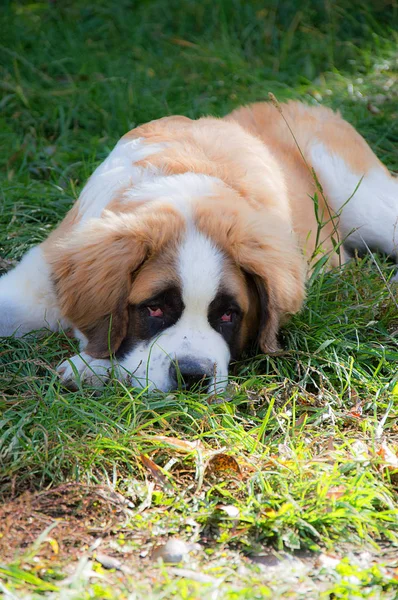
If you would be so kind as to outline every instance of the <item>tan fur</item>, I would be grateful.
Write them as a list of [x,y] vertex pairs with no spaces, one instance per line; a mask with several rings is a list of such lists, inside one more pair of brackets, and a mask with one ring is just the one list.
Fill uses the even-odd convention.
[[281,216],[285,221],[290,221],[290,210],[282,170],[268,148],[238,125],[221,120],[207,117],[194,121],[185,118],[173,117],[151,122],[138,128],[139,137],[144,137],[149,144],[167,142],[164,150],[137,163],[141,166],[152,165],[161,169],[166,174],[178,174],[190,172],[216,177],[241,194],[244,202],[258,209],[266,207]]
[[59,302],[62,312],[90,340],[86,351],[94,357],[101,357],[109,355],[107,331],[110,331],[110,350],[115,352],[123,339],[127,328],[127,308],[133,275],[145,261],[157,256],[167,244],[177,244],[184,227],[184,222],[180,215],[170,207],[164,206],[155,213],[144,206],[134,214],[119,216],[108,211],[103,218],[90,220],[82,229],[76,231],[69,237],[46,249],[46,256],[53,270]]
[[134,212],[141,206],[145,204],[145,201],[134,200],[134,202],[130,202],[126,201],[126,195],[130,188],[129,187],[125,187],[118,190],[109,203],[106,210],[118,214],[122,213],[126,214],[130,214]]
[[[225,183],[230,189],[220,187],[210,202],[202,199],[197,204],[196,222],[198,227],[218,243],[229,256],[244,270],[260,277],[268,297],[268,315],[258,339],[262,351],[274,351],[278,349],[276,337],[281,319],[288,314],[296,312],[300,308],[304,295],[305,266],[293,236],[290,207],[283,173],[272,155],[264,145],[234,124],[211,118],[203,118],[197,121],[175,117],[149,123],[139,128],[139,135],[151,143],[167,142],[167,146],[162,152],[142,161],[141,166],[150,163],[168,174],[192,172],[213,176]],[[258,243],[257,253],[253,253],[253,243]]]

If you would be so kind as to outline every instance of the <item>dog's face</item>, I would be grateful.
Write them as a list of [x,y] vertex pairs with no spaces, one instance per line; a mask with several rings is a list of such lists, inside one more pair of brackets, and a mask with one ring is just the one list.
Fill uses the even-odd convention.
[[134,380],[163,391],[174,389],[181,383],[187,388],[201,385],[202,389],[219,390],[223,388],[228,378],[228,366],[231,358],[237,358],[249,340],[251,333],[257,331],[260,311],[257,295],[251,282],[210,239],[196,230],[187,230],[179,245],[164,250],[161,255],[147,261],[133,279],[128,305],[128,325],[126,334],[116,354],[121,369],[132,374]]
[[[182,211],[178,202],[159,198],[140,205],[133,213],[119,214],[109,213],[82,226],[59,248],[56,256],[51,259],[59,299],[63,312],[88,339],[87,353],[98,358],[115,354],[119,377],[131,377],[133,383],[164,391],[175,389],[181,384],[188,388],[198,386],[211,392],[223,390],[227,381],[230,358],[237,358],[250,341],[257,339],[263,351],[275,350],[277,346],[276,336],[280,319],[283,314],[297,310],[303,295],[302,266],[289,231],[284,232],[284,225],[270,218],[265,222],[263,216],[243,207],[235,192],[218,183],[206,181],[206,187],[212,190],[198,201],[191,198],[185,201],[189,208]],[[176,176],[178,187],[182,185],[183,176]]]

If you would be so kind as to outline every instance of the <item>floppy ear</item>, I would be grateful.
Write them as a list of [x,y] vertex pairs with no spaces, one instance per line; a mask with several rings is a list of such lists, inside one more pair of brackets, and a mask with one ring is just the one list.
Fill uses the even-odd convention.
[[281,317],[279,309],[273,303],[264,280],[260,276],[251,274],[256,290],[260,306],[260,319],[259,319],[257,336],[254,338],[263,353],[271,353],[279,351],[280,347],[277,338]]
[[156,214],[144,208],[133,214],[119,215],[106,211],[102,218],[89,220],[84,226],[78,226],[68,239],[64,239],[48,249],[45,254],[52,268],[56,292],[62,315],[68,318],[89,340],[85,351],[93,357],[104,358],[117,351],[126,334],[128,325],[128,299],[134,274],[152,254],[157,253],[164,244],[173,239],[177,240],[182,227],[182,218],[178,213],[166,207],[158,210]]
[[291,314],[296,313],[301,307],[304,297],[305,274],[306,270],[304,257],[298,247],[295,235],[291,228],[289,219],[284,220],[270,211],[267,215],[254,210],[231,210],[226,206],[222,210],[222,220],[215,221],[209,212],[203,211],[198,218],[199,226],[209,233],[245,272],[252,276],[255,284],[260,302],[260,317],[258,341],[261,352],[272,353],[279,349],[277,337],[280,324]]
[[264,231],[264,241],[241,245],[235,253],[235,259],[241,267],[253,277],[260,303],[260,319],[258,335],[258,345],[263,353],[273,353],[280,349],[277,338],[280,325],[292,314],[300,310],[304,297],[304,260],[299,250],[289,237],[283,241],[286,243],[282,246],[278,237],[270,239]]

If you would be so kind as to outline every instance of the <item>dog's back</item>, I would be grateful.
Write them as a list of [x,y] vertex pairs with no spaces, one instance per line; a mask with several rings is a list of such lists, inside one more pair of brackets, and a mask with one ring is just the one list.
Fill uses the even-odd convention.
[[[328,204],[323,201],[322,194],[317,193],[320,210],[317,219],[328,223],[323,227],[320,239],[326,252],[332,249],[331,239],[337,223],[346,249],[363,251],[367,246],[395,257],[398,237],[395,232],[398,218],[398,182],[380,161],[363,138],[339,113],[320,106],[308,106],[296,101],[291,101],[285,104],[258,103],[235,110],[225,118],[238,122],[253,134],[261,138],[281,164],[284,169],[295,227],[307,256],[312,252],[318,226],[311,200],[317,191],[313,168],[320,183]],[[333,215],[341,213],[340,220],[330,221],[329,209]]]

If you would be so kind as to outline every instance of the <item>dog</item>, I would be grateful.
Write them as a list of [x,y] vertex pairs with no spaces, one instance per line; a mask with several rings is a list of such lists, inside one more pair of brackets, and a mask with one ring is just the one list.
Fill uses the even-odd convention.
[[80,343],[80,353],[57,367],[63,383],[72,386],[77,378],[99,387],[112,372],[118,378],[152,390],[169,391],[182,385],[189,390],[200,384],[217,393],[225,390],[229,363],[255,342],[263,354],[278,351],[278,330],[288,317],[300,310],[305,296],[305,283],[319,249],[332,269],[355,252],[380,251],[397,260],[398,184],[357,131],[335,111],[292,101],[281,105],[264,102],[239,108],[223,118],[204,117],[194,120],[181,116],[164,117],[138,127],[125,135],[89,179],[80,196],[62,222],[42,244],[31,249],[16,268],[0,278],[0,336],[21,335],[44,327],[53,330],[72,327]]

